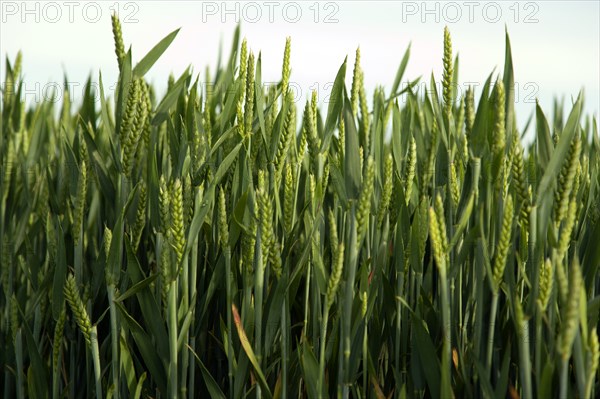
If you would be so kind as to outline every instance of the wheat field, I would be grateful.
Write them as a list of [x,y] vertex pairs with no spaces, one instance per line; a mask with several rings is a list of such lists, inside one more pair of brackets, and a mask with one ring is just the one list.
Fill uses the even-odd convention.
[[415,93],[419,78],[401,87],[411,50],[407,48],[393,84],[366,96],[359,50],[339,68],[326,109],[318,109],[316,92],[307,101],[295,102],[290,88],[292,40],[281,38],[283,56],[281,82],[266,88],[261,79],[261,56],[236,30],[229,57],[214,70],[169,77],[167,91],[161,98],[144,77],[179,33],[171,32],[134,66],[117,17],[112,17],[112,31],[119,77],[115,98],[106,97],[100,73],[97,94],[89,80],[82,103],[73,103],[68,97],[26,105],[22,94],[21,54],[7,60],[1,112],[0,244],[1,248],[0,329],[1,395],[6,398],[186,398],[551,398],[592,398],[598,395],[600,284],[600,137],[596,120],[582,114],[583,96],[573,99],[563,119],[562,106],[556,105],[551,119],[538,105],[529,123],[534,143],[524,146],[515,115],[513,59],[507,33],[503,71],[490,75],[482,88],[458,95],[459,63],[447,28],[443,33],[443,76],[431,76],[425,95]]

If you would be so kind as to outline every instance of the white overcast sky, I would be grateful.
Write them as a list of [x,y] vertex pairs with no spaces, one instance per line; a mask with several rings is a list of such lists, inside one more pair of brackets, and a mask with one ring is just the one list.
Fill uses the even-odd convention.
[[[584,88],[586,102],[585,111],[597,117],[600,107],[600,1],[457,1],[453,2],[415,1],[258,1],[254,2],[212,1],[106,1],[98,2],[55,1],[12,1],[0,0],[0,55],[13,59],[19,50],[23,50],[23,70],[28,102],[39,100],[67,73],[74,100],[81,99],[81,87],[89,74],[96,81],[101,69],[105,87],[111,86],[118,78],[110,21],[111,10],[119,10],[126,46],[132,45],[134,64],[166,34],[179,27],[181,31],[169,49],[148,74],[150,80],[164,90],[168,73],[180,74],[190,64],[203,82],[205,66],[215,66],[220,43],[227,57],[235,25],[241,21],[242,33],[255,53],[262,52],[264,82],[280,80],[282,56],[286,36],[292,36],[292,77],[301,101],[308,97],[311,89],[317,89],[320,101],[326,100],[334,77],[345,56],[350,58],[346,82],[350,82],[355,49],[359,45],[368,93],[377,85],[390,86],[405,49],[412,42],[410,59],[404,80],[422,76],[428,84],[432,71],[437,81],[441,78],[444,26],[448,26],[452,35],[454,53],[460,56],[459,86],[468,83],[482,85],[492,70],[502,74],[504,55],[504,31],[507,26],[511,40],[515,74],[518,123],[521,127],[533,110],[537,97],[549,118],[552,111],[552,100],[557,96],[564,98],[566,105]],[[0,74],[4,78],[4,62]]]

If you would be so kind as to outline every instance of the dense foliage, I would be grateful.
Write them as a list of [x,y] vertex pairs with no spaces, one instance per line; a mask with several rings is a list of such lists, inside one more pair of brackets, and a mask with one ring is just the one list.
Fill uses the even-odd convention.
[[[437,92],[434,76],[425,95],[415,93],[416,80],[400,88],[409,53],[407,49],[392,86],[375,90],[371,101],[366,98],[359,51],[352,71],[345,60],[336,76],[327,109],[318,110],[316,94],[304,104],[296,104],[290,90],[290,39],[285,44],[281,83],[265,89],[261,80],[261,60],[236,33],[229,59],[213,72],[194,77],[189,69],[170,83],[161,100],[143,77],[178,34],[173,31],[133,67],[131,51],[125,51],[119,19],[112,17],[120,79],[114,100],[106,98],[100,74],[98,94],[89,81],[82,104],[72,104],[67,95],[27,107],[22,97],[21,58],[6,63],[6,81],[2,95],[0,211],[1,268],[0,331],[3,397],[284,397],[525,397],[594,397],[597,393],[600,239],[600,144],[596,121],[581,115],[583,97],[576,99],[566,120],[558,105],[551,121],[536,107],[533,145],[524,149],[514,112],[514,78],[509,38],[502,77],[490,76],[479,93],[457,94],[459,59],[453,57],[449,32],[444,33],[442,92]],[[353,74],[350,92],[344,84],[347,73]]]

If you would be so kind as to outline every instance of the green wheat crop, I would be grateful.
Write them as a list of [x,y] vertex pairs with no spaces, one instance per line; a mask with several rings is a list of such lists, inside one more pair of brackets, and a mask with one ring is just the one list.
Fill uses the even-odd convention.
[[[600,145],[597,121],[582,114],[583,96],[574,99],[567,119],[558,108],[552,121],[536,105],[532,145],[524,145],[514,110],[513,60],[507,35],[503,73],[458,99],[459,65],[448,28],[443,33],[442,76],[433,77],[425,95],[415,92],[419,78],[400,88],[411,50],[405,52],[393,84],[367,96],[358,48],[352,70],[346,59],[338,70],[326,109],[318,109],[316,93],[296,104],[291,90],[293,41],[282,37],[282,78],[276,87],[263,88],[261,54],[235,32],[231,55],[210,72],[170,77],[167,91],[161,98],[144,76],[176,37],[178,30],[168,35],[134,66],[117,17],[111,18],[119,76],[115,98],[107,98],[100,74],[97,94],[89,81],[81,105],[68,98],[27,105],[22,94],[21,55],[7,62],[1,109],[0,165],[0,331],[1,397],[264,398],[413,398],[598,397],[600,293]],[[442,82],[442,93],[436,90],[436,78]]]

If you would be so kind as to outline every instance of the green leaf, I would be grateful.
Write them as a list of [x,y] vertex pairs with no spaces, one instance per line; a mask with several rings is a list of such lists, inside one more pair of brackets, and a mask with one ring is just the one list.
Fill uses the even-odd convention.
[[[264,89],[262,85],[261,78],[261,72],[262,66],[261,57],[261,53],[259,53],[258,58],[256,62],[255,77],[255,90],[254,88],[256,107],[257,113],[260,130],[264,148],[269,148],[269,144],[267,141],[267,133],[265,124],[264,111]],[[267,157],[270,155],[269,151],[266,151]],[[272,159],[268,159],[269,163]]]
[[109,130],[109,136],[114,136],[114,127],[108,113],[109,109],[106,100],[102,79],[102,74],[103,73],[99,72],[99,88],[100,92],[101,112],[101,116],[104,128]]
[[119,137],[122,116],[125,111],[126,104],[128,95],[132,80],[131,59],[131,50],[129,50],[124,58],[119,77],[117,93],[115,100],[115,137]]
[[334,190],[338,197],[341,202],[345,207],[347,203],[347,199],[345,185],[344,176],[335,163],[330,163],[330,180]]
[[345,107],[343,114],[345,127],[345,143],[344,166],[345,183],[346,193],[349,199],[354,199],[358,198],[359,189],[362,176],[360,168],[359,140],[357,131],[351,109],[349,103]]
[[62,310],[64,302],[64,287],[66,279],[67,268],[66,251],[64,239],[64,233],[60,221],[57,221],[57,232],[56,232],[58,241],[56,262],[53,280],[52,301],[52,312],[54,320],[58,320],[60,314]]
[[402,168],[402,161],[403,161],[405,152],[407,147],[402,147],[402,124],[401,113],[396,102],[392,107],[392,136],[391,140],[392,148],[392,155],[393,155],[397,171],[397,173],[401,176],[403,171]]
[[150,50],[139,63],[135,66],[133,70],[133,74],[137,77],[143,77],[146,73],[154,64],[166,50],[170,45],[177,35],[180,29],[177,29],[169,34],[165,37]]
[[491,114],[492,110],[491,107],[492,103],[489,98],[489,94],[492,76],[492,74],[490,74],[485,82],[477,108],[475,120],[473,126],[473,130],[470,139],[474,156],[478,157],[482,157],[487,144],[487,135],[491,128],[492,121]]
[[508,31],[506,29],[505,40],[505,60],[503,77],[503,81],[506,93],[505,96],[505,122],[507,142],[512,141],[513,128],[515,121],[514,103],[515,101],[515,88],[513,67],[511,47]]
[[210,395],[211,399],[225,399],[226,397],[219,386],[219,385],[214,379],[200,358],[192,348],[188,347],[190,351],[194,356],[199,366],[205,383]]
[[474,192],[470,196],[468,201],[461,214],[460,218],[453,236],[448,248],[451,250],[463,237],[463,233],[470,219],[474,204]]
[[198,83],[199,75],[193,84],[191,85],[187,101],[187,106],[185,111],[185,115],[186,137],[187,141],[190,142],[193,140],[194,131],[197,126],[194,126],[194,122],[195,120],[197,125],[197,120],[195,117],[196,112],[197,96]]
[[452,104],[456,103],[457,96],[457,92],[459,79],[459,55],[457,54],[454,60],[453,67],[453,73],[451,90],[451,94]]
[[[195,309],[196,298],[195,294],[190,302],[189,309],[187,312],[179,330],[179,335],[177,343],[178,351],[180,351],[183,347],[184,340],[187,339],[189,330],[191,323],[197,315],[191,309]],[[180,311],[184,308],[181,306]]]
[[303,375],[308,393],[309,398],[313,399],[317,399],[324,396],[317,391],[318,381],[319,365],[313,352],[307,342],[303,342],[301,349],[301,356]]
[[[220,105],[223,107],[222,113],[219,116],[218,120],[220,132],[226,130],[229,124],[236,113],[236,108],[238,100],[242,95],[245,89],[241,87],[241,83],[238,79],[235,83],[231,83],[227,88],[225,103]],[[230,77],[233,79],[233,76]]]
[[139,399],[141,396],[142,391],[144,382],[145,382],[147,375],[147,374],[145,371],[140,377],[140,378],[137,383],[133,397],[135,399]]
[[440,371],[441,369],[439,360],[435,352],[435,348],[427,331],[423,326],[424,322],[415,315],[413,315],[412,319],[414,347],[417,353],[431,393],[432,397],[436,398],[440,397]]
[[221,147],[223,143],[233,135],[233,133],[237,132],[237,127],[233,126],[221,134],[215,143],[214,143],[210,153],[210,157],[212,157]]
[[113,300],[118,301],[122,301],[136,294],[147,287],[158,278],[158,274],[156,273],[138,282],[131,287],[124,293]]
[[46,372],[45,363],[40,354],[37,344],[27,323],[24,323],[21,329],[25,334],[33,378],[33,387],[30,386],[29,389],[34,388],[30,392],[31,394],[35,393],[38,398],[47,398],[48,381],[48,377]]
[[141,356],[150,374],[160,390],[163,392],[167,392],[167,378],[164,365],[156,350],[155,344],[151,338],[128,312],[124,306],[120,303],[116,302],[116,307],[120,312],[122,316],[121,320],[123,321],[125,326],[130,330],[138,348]]
[[127,342],[123,334],[119,337],[120,355],[120,360],[122,372],[126,379],[129,393],[133,398],[136,388],[136,382],[135,369],[131,354],[128,347]]
[[106,264],[106,271],[107,277],[111,277],[116,285],[119,280],[122,260],[123,224],[123,218],[124,212],[121,212],[118,217],[115,225],[112,230],[113,235],[111,241]]
[[191,249],[193,245],[211,205],[214,198],[215,189],[236,158],[243,143],[240,142],[222,161],[209,187],[205,193],[204,198],[199,207],[196,207],[190,226],[184,254],[187,255]]
[[543,176],[539,184],[537,192],[544,194],[550,187],[553,181],[555,180],[566,157],[572,140],[579,129],[579,121],[582,103],[582,95],[580,94],[572,109],[564,129],[548,163],[544,170]]
[[585,238],[587,238],[587,243],[583,257],[582,266],[582,272],[587,289],[591,289],[593,286],[594,276],[597,272],[597,267],[600,263],[600,245],[596,245],[600,242],[600,223],[596,222],[594,225],[590,225],[587,232],[590,236]]
[[[144,321],[156,342],[153,346],[153,351],[165,359],[168,359],[169,350],[168,347],[168,335],[165,326],[165,321],[161,318],[155,316],[161,314],[161,310],[154,296],[146,283],[146,287],[137,290],[136,295],[140,306]],[[142,281],[146,278],[142,272],[141,267],[131,247],[130,240],[123,240],[125,244],[127,260],[127,272],[129,277],[134,285]],[[116,305],[122,302],[115,301]]]
[[115,189],[112,182],[109,178],[103,160],[100,159],[100,152],[93,137],[93,132],[88,124],[84,130],[82,130],[91,163],[88,167],[93,168],[93,172],[97,178],[103,195],[107,198],[115,198],[116,196]]
[[500,375],[496,384],[495,396],[499,398],[504,397],[507,391],[509,376],[511,357],[511,343],[509,340],[507,347],[504,351],[501,370]]
[[284,297],[287,293],[286,289],[288,280],[284,273],[281,278],[277,282],[276,286],[271,289],[271,294],[268,299],[265,308],[268,309],[267,314],[267,321],[265,325],[265,347],[270,348],[278,344],[275,340],[280,326],[280,322],[282,309],[282,305],[284,302]]
[[236,327],[240,341],[240,342],[250,361],[258,378],[258,381],[260,385],[262,390],[262,394],[268,399],[272,398],[272,395],[268,386],[265,378],[261,368],[255,355],[251,345],[242,326],[240,317],[235,304],[232,304],[232,311],[234,319],[234,323]]
[[322,149],[326,149],[333,133],[336,124],[344,103],[345,82],[344,84],[346,70],[347,56],[338,71],[331,91],[328,108],[323,137],[324,137]]
[[158,125],[167,119],[169,115],[169,111],[171,107],[175,104],[180,95],[182,90],[187,86],[187,81],[189,77],[189,69],[187,69],[178,80],[174,84],[157,107],[156,110],[155,115],[152,121],[152,125]]
[[548,123],[546,118],[538,102],[536,104],[536,115],[537,149],[536,154],[541,168],[545,169],[552,155],[553,149],[553,144]]
[[553,382],[555,382],[554,373],[554,364],[552,361],[548,361],[543,368],[539,390],[538,394],[540,398],[545,397],[552,397],[553,387]]
[[[573,345],[573,352],[572,356],[574,369],[575,378],[578,388],[578,392],[585,392],[585,386],[587,378],[586,376],[587,368],[583,363],[587,363],[587,359],[590,354],[586,347],[584,350],[584,343],[581,340],[586,338],[587,334],[587,326],[582,325],[582,330],[583,328],[586,334],[577,333]],[[585,301],[583,301],[584,307],[585,305]],[[582,297],[584,295],[582,291]],[[582,303],[580,300],[580,304]],[[586,342],[585,346],[587,346]]]
[[389,102],[393,97],[394,98],[400,84],[406,68],[410,55],[411,44],[409,44],[405,52],[398,69],[393,83],[391,87]]

